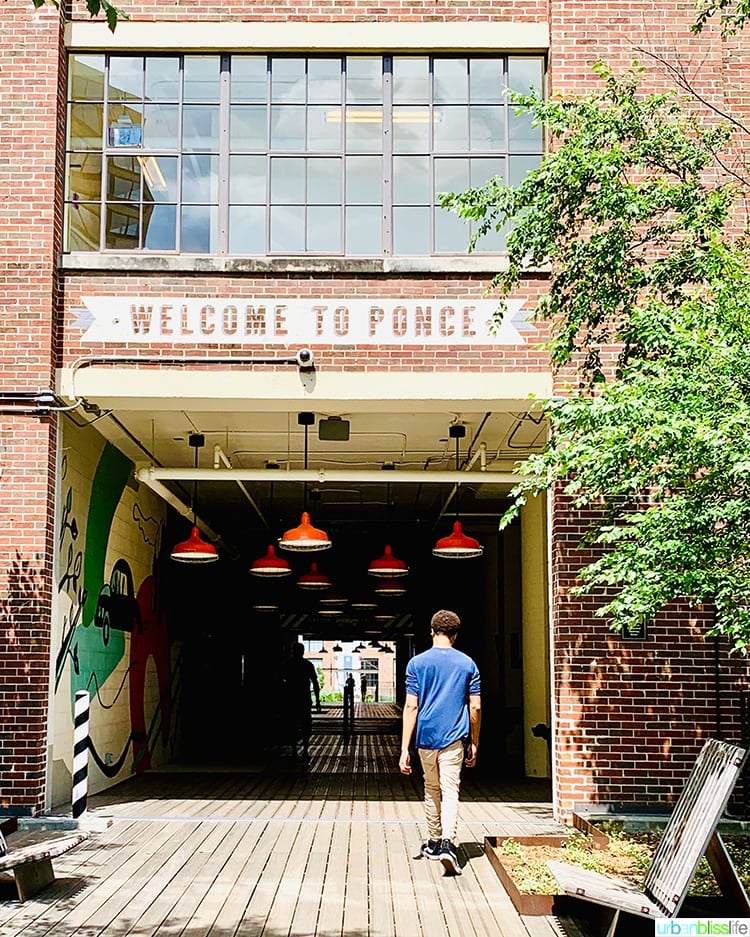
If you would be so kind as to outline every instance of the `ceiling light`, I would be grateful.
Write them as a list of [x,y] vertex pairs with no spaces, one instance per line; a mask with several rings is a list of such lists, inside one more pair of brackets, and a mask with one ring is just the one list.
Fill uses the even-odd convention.
[[407,564],[393,555],[391,547],[386,545],[383,556],[372,561],[368,568],[368,573],[373,576],[388,578],[406,576],[409,571]]
[[258,612],[267,613],[278,611],[279,605],[272,602],[258,602],[254,603],[252,607],[254,611]]
[[373,591],[380,596],[400,596],[406,593],[406,586],[401,580],[390,578],[380,580],[375,586]]
[[392,654],[394,653],[393,649],[389,646],[384,645],[380,647],[380,653]]
[[331,606],[327,606],[319,609],[318,612],[319,615],[325,617],[335,617],[343,615],[343,609],[339,607]]
[[284,559],[277,556],[273,545],[269,545],[265,555],[253,561],[250,567],[249,572],[253,575],[261,577],[276,578],[286,576],[291,574],[292,570],[288,562]]
[[[307,483],[304,482],[304,497],[305,509],[302,514],[300,525],[285,532],[279,541],[279,546],[283,549],[291,551],[318,551],[330,548],[332,544],[327,534],[323,531],[312,526],[310,516],[306,509],[308,496]],[[298,423],[304,427],[304,470],[308,469],[308,438],[309,426],[314,422],[315,416],[310,412],[300,412],[298,416]]]
[[[219,559],[216,547],[201,538],[196,522],[197,508],[197,476],[194,480],[192,506],[193,524],[189,538],[175,545],[170,555],[172,560],[183,563],[198,564],[203,564],[215,562]],[[202,434],[194,433],[189,436],[189,444],[194,450],[194,468],[198,468],[198,451],[205,445],[205,438]]]
[[[464,535],[461,523],[459,519],[460,483],[458,483],[454,492],[456,514],[451,534],[438,540],[434,547],[432,552],[434,556],[444,558],[461,559],[474,558],[482,556],[483,548],[477,539]],[[459,455],[459,440],[465,436],[466,430],[464,424],[454,424],[449,427],[449,436],[455,440],[455,464],[456,472],[460,472]]]
[[332,648],[333,652],[338,653],[342,652],[342,648],[338,643]]
[[322,590],[329,589],[332,584],[331,579],[325,574],[320,572],[318,568],[317,563],[313,562],[308,572],[300,576],[296,583],[298,587],[308,590]]
[[346,597],[338,593],[330,592],[322,596],[319,603],[323,606],[332,607],[338,607],[345,606],[348,601]]
[[374,611],[378,606],[375,600],[367,598],[359,598],[351,601],[350,606],[352,610],[362,612]]

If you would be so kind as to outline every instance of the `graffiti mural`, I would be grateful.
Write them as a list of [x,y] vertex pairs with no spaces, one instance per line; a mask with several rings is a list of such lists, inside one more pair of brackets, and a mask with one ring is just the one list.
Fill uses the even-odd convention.
[[73,700],[78,689],[91,693],[90,757],[101,774],[99,787],[124,773],[140,772],[169,757],[174,738],[173,727],[178,679],[172,671],[172,650],[160,591],[159,556],[165,508],[148,489],[136,491],[130,483],[134,466],[122,453],[92,430],[66,425],[60,471],[58,550],[58,643],[54,665],[55,699],[53,757],[58,775],[71,764]]

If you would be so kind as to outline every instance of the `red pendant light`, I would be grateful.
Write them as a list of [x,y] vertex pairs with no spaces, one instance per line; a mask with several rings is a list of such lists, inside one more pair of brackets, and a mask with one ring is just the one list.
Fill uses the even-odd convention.
[[[303,552],[319,551],[329,549],[332,545],[331,540],[325,532],[312,526],[310,516],[306,509],[307,503],[307,482],[304,482],[305,508],[301,517],[301,522],[299,526],[286,531],[279,540],[279,545],[282,549],[290,551]],[[309,412],[300,412],[298,416],[298,424],[304,426],[304,470],[308,469],[308,435],[309,427],[315,420],[314,414]]]
[[375,586],[373,591],[380,596],[400,596],[405,594],[407,590],[405,585],[401,580],[390,578],[379,580]]
[[383,556],[372,561],[368,568],[368,572],[371,576],[388,578],[400,577],[408,575],[409,569],[406,563],[393,555],[391,547],[388,544],[385,548]]
[[348,601],[346,597],[334,591],[330,591],[325,593],[319,600],[321,606],[332,607],[342,607],[347,605]]
[[[464,534],[458,514],[460,487],[458,483],[454,494],[456,509],[456,515],[451,534],[438,540],[433,549],[432,554],[437,557],[452,559],[464,559],[480,557],[483,553],[483,548],[478,540]],[[459,439],[465,437],[466,429],[463,424],[454,424],[449,427],[449,436],[455,439],[455,448],[456,472],[460,472],[459,455]]]
[[285,532],[279,540],[279,547],[285,550],[301,552],[308,551],[318,551],[329,549],[332,545],[331,541],[325,532],[312,526],[309,512],[302,512],[300,525]]
[[289,564],[284,558],[277,556],[273,545],[269,545],[265,555],[253,561],[249,570],[251,574],[259,577],[276,578],[287,576],[291,574],[292,570]]
[[[206,564],[218,561],[219,557],[215,546],[202,539],[196,523],[197,505],[197,477],[194,480],[192,506],[193,524],[189,538],[175,545],[170,554],[170,558],[177,562],[195,564]],[[194,433],[189,436],[189,444],[194,450],[194,468],[198,468],[198,451],[205,445],[205,438],[202,434]]]
[[217,551],[214,545],[202,539],[198,527],[193,525],[189,538],[176,544],[172,550],[170,558],[177,562],[196,564],[202,564],[215,562],[219,559]]
[[452,534],[439,539],[432,551],[434,556],[445,558],[459,559],[480,557],[483,553],[483,548],[478,540],[464,534],[460,520],[454,520]]
[[320,572],[318,568],[317,563],[313,562],[308,572],[299,577],[297,584],[300,588],[308,590],[324,590],[329,589],[332,585],[331,579],[325,574]]

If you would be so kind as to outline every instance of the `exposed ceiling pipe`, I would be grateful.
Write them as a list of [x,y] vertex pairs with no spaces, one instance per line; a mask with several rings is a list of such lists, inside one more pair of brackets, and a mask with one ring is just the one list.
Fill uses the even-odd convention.
[[172,480],[187,481],[200,480],[216,482],[237,480],[272,483],[287,482],[313,482],[319,484],[330,482],[341,482],[407,484],[486,484],[513,487],[518,483],[519,477],[511,472],[488,471],[472,472],[463,470],[455,471],[403,470],[398,469],[388,472],[386,477],[383,470],[331,469],[295,469],[285,470],[241,468],[221,469],[177,467],[157,467],[149,465],[140,467],[137,472],[137,478],[147,484],[153,480]]
[[[270,526],[260,508],[246,487],[242,480],[236,479],[237,484],[265,527],[270,530]],[[219,470],[221,462],[228,469],[232,468],[231,461],[218,444],[214,445],[214,468]]]
[[[461,470],[460,475],[464,475],[469,472],[478,459],[480,459],[480,473],[486,473],[486,443],[482,442],[466,464],[466,468]],[[455,484],[453,488],[447,497],[436,519],[435,526],[443,516],[444,517],[451,503],[457,495],[459,485]],[[515,479],[513,484],[517,484],[517,479]],[[462,478],[461,484],[465,480]]]

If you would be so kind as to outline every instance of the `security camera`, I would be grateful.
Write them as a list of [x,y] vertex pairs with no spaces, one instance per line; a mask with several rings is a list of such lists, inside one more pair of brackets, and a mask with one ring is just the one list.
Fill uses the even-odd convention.
[[313,354],[311,349],[307,348],[301,348],[296,355],[296,362],[301,369],[310,370],[313,368]]

